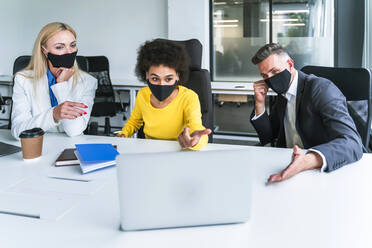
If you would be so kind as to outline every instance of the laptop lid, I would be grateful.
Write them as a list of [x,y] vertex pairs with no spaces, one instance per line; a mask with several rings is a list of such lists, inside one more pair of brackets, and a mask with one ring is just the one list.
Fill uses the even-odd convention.
[[0,142],[0,156],[4,156],[19,152],[19,151],[23,150],[20,147],[12,145],[2,142]]
[[121,229],[126,230],[138,230],[160,228],[194,226],[245,222],[249,219],[251,188],[251,166],[249,162],[250,155],[248,150],[219,150],[217,151],[186,151],[163,153],[123,154],[117,157],[117,170],[121,219]]

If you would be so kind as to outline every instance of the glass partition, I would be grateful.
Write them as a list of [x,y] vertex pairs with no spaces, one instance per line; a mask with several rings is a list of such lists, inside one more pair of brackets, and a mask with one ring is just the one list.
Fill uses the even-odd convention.
[[[212,81],[255,81],[260,77],[256,66],[251,63],[251,59],[260,47],[271,41],[280,43],[285,47],[293,58],[297,69],[301,69],[305,64],[333,66],[334,62],[333,32],[334,16],[333,0],[251,0],[212,0],[212,19],[213,23],[212,54]],[[272,31],[270,34],[270,25],[272,25]],[[272,14],[270,19],[270,8]]]

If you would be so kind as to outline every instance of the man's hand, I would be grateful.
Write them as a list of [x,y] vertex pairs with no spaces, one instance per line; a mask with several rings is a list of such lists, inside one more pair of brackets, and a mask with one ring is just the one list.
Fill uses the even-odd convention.
[[183,131],[178,137],[178,139],[180,146],[184,149],[192,147],[198,144],[200,139],[203,135],[209,135],[212,131],[209,129],[200,130],[194,131],[190,136],[189,132],[189,128],[187,126]]
[[269,183],[282,181],[287,179],[293,176],[302,171],[307,170],[318,168],[321,168],[323,162],[321,156],[314,152],[310,152],[306,154],[296,145],[293,147],[292,161],[286,169],[285,169],[280,173],[271,175],[268,180]]
[[55,121],[56,122],[61,119],[74,119],[81,116],[87,113],[79,108],[85,108],[89,107],[84,104],[75,102],[65,101],[54,108],[53,113],[53,117]]
[[76,71],[72,68],[58,68],[56,72],[56,81],[57,83],[61,82],[68,81],[74,73]]
[[266,84],[263,80],[259,80],[261,81],[258,81],[253,84],[255,97],[255,112],[257,116],[263,113],[265,108],[265,100],[268,90],[268,88]]

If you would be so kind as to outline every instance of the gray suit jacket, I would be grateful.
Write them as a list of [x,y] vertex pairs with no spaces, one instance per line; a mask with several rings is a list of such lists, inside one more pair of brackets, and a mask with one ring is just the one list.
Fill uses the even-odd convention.
[[[337,87],[329,80],[311,75],[298,71],[298,83],[296,101],[296,128],[306,150],[310,148],[320,151],[325,156],[327,163],[327,167],[325,171],[329,172],[360,159],[363,153],[363,148],[361,140],[354,123],[348,111],[345,97]],[[286,143],[283,120],[286,109],[286,100],[283,96],[279,95],[273,107],[270,116],[265,112],[259,119],[251,121],[259,136],[261,144],[264,145],[270,142],[274,142],[277,147],[286,147]],[[255,115],[254,110],[250,119]]]

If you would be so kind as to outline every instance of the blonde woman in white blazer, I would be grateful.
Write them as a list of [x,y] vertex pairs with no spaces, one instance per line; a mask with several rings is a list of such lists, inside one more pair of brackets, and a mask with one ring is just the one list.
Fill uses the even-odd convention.
[[63,23],[55,22],[46,25],[40,32],[35,43],[30,63],[26,68],[16,74],[14,80],[13,97],[12,124],[11,133],[17,140],[22,131],[36,127],[40,127],[47,132],[64,132],[69,136],[81,135],[86,128],[89,120],[97,86],[97,80],[93,77],[79,69],[75,60],[77,51],[76,40],[76,33],[71,27]]

